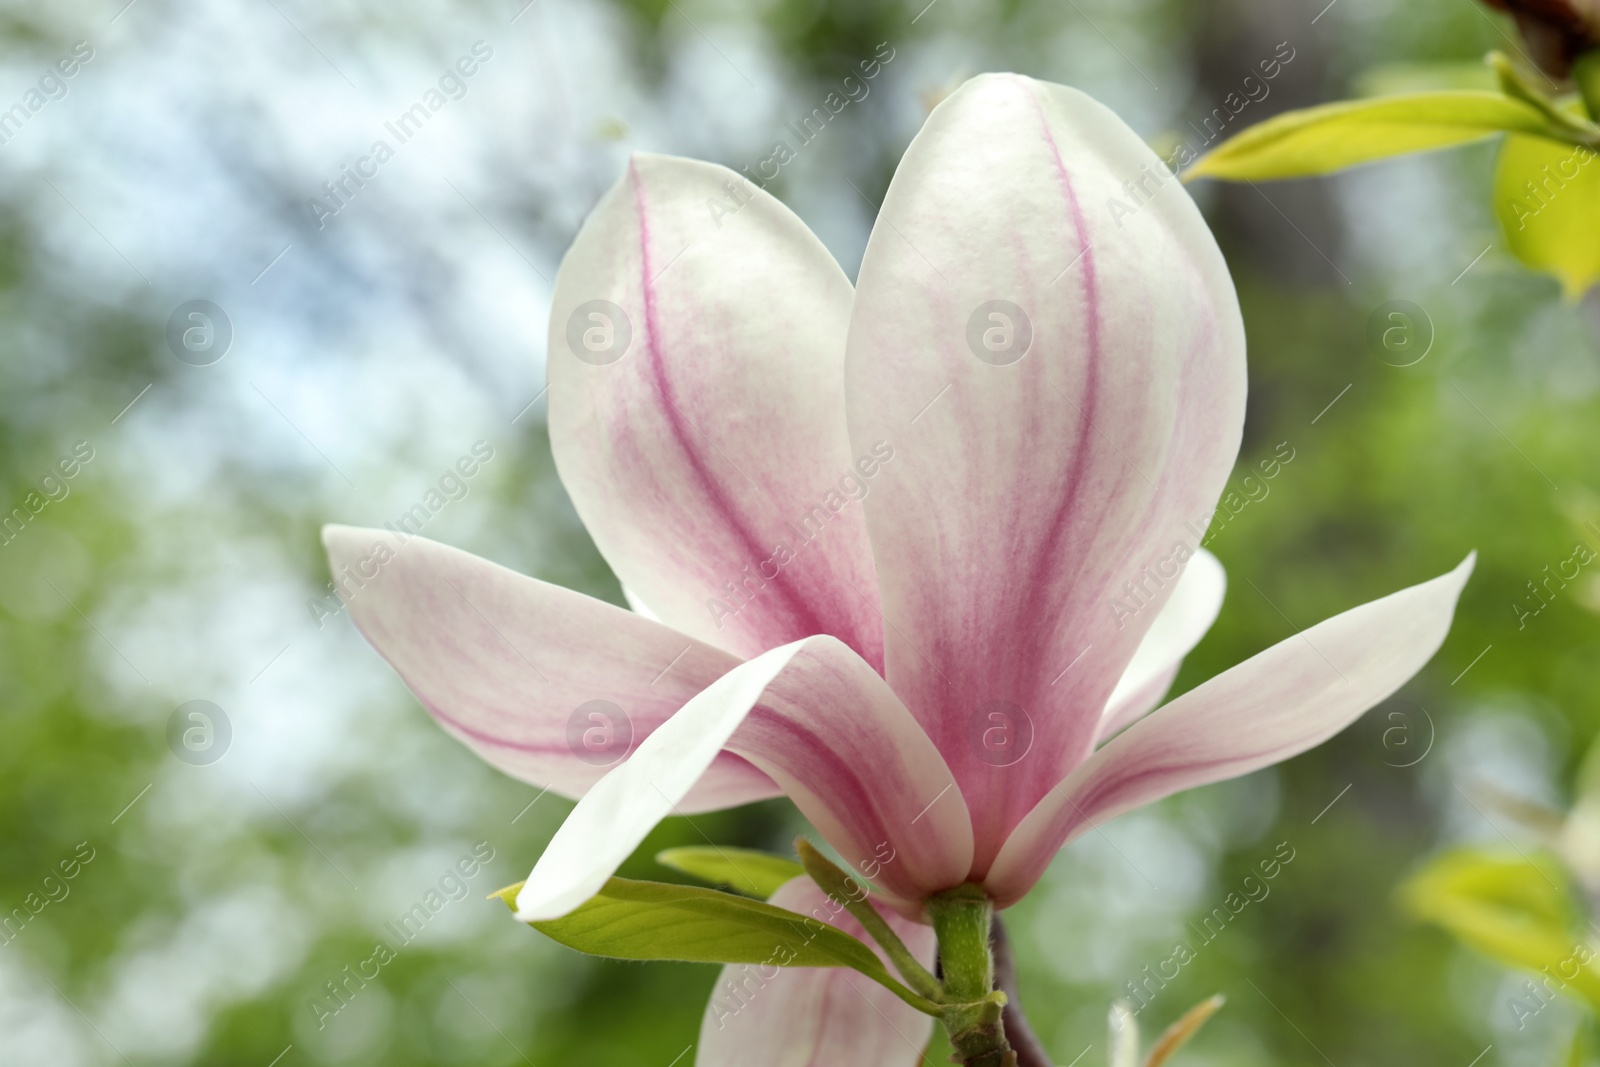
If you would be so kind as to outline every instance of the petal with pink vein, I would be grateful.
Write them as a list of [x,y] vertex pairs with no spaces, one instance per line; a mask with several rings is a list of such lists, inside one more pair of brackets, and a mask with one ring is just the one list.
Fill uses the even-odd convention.
[[925,897],[965,881],[974,845],[966,809],[947,766],[917,723],[873,669],[834,637],[814,637],[772,650],[730,671],[683,707],[579,802],[537,863],[516,899],[518,918],[528,922],[560,917],[589,900],[662,818],[680,812],[679,803],[724,749],[741,755],[773,777],[830,844],[851,864],[873,873],[873,882],[898,906],[915,915]]
[[1241,775],[1287,759],[1325,741],[1402,686],[1434,655],[1449,631],[1457,599],[1474,566],[1474,553],[1450,573],[1349,610],[1283,641],[1173,700],[1114,738],[1057,786],[1013,832],[987,876],[986,887],[1001,906],[1010,905],[1026,893],[1064,842],[1110,818],[1179,791]]
[[[827,1064],[831,1067],[916,1067],[930,1036],[933,1020],[905,1004],[891,992],[848,968],[785,968],[756,965],[724,966],[703,1018],[695,1062],[698,1067],[792,1067],[797,1064]],[[863,928],[806,877],[787,882],[771,899],[771,903],[824,921],[870,944]],[[937,942],[931,928],[891,914],[885,917],[917,959],[931,970]]]
[[[440,724],[493,766],[519,779],[569,797],[580,797],[693,696],[737,665],[736,658],[626,610],[514,572],[473,555],[420,537],[407,537],[388,531],[329,525],[322,532],[331,567],[356,626],[394,668]],[[680,807],[691,812],[734,806],[780,793],[772,781],[740,757],[722,753]]]
[[859,496],[870,491],[880,463],[867,447],[853,455],[844,422],[842,362],[852,294],[848,280],[820,242],[784,205],[725,167],[641,153],[592,213],[563,261],[554,291],[548,353],[551,446],[560,475],[591,535],[621,581],[671,627],[746,658],[807,635],[834,634],[877,666],[883,650],[875,579]]
[[[1213,508],[1238,451],[1246,392],[1243,326],[1227,267],[1195,204],[1146,144],[1107,108],[1075,90],[1014,75],[985,75],[968,82],[935,110],[909,148],[889,188],[860,271],[846,359],[846,400],[852,441],[890,440],[897,453],[864,503],[879,575],[886,626],[886,676],[947,756],[973,812],[980,875],[1008,832],[1093,745],[1102,709],[1156,613],[1146,610],[1122,626],[1112,602],[1148,568],[1171,573],[1151,588],[1156,609],[1172,592],[1177,547]],[[1001,765],[975,741],[998,706],[1032,732],[1031,750],[1019,763]],[[1109,206],[1130,196],[1124,182],[1144,187],[1138,210],[1125,215]]]

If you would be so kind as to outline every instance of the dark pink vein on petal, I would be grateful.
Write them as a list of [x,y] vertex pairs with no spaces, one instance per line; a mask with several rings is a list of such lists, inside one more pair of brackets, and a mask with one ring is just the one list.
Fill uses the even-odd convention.
[[[433,699],[423,695],[423,688],[408,669],[391,661],[391,666],[431,716],[447,729],[473,741],[498,748],[534,755],[571,755],[571,748],[564,738],[548,742],[521,741],[489,732],[469,724],[448,713]],[[674,714],[676,709],[660,715],[659,721],[640,731],[634,739],[633,748]],[[375,650],[383,647],[360,622],[352,618],[354,627]],[[533,717],[537,712],[512,710],[500,713],[514,721],[523,714]],[[746,762],[743,758],[725,750],[718,756],[719,760],[731,759]]]
[[[839,810],[850,813],[865,826],[869,818],[875,831],[886,835],[886,822],[872,793],[860,776],[821,736],[792,719],[775,714],[759,703],[752,710],[741,733],[736,733],[726,750],[757,762],[768,762]],[[878,785],[892,788],[897,784],[880,779]]]
[[[655,387],[662,397],[665,417],[708,501],[727,529],[733,533],[751,562],[762,560],[768,554],[732,503],[695,441],[697,434],[684,417],[672,383],[668,378],[661,349],[662,339],[655,297],[650,240],[650,226],[641,179],[635,164],[630,160],[629,169],[634,188],[636,213],[638,219],[641,272],[640,283],[645,312],[645,340]],[[801,627],[801,632],[788,635],[785,640],[831,632],[815,615],[810,605],[797,595],[787,582],[772,582],[781,598],[789,604],[792,623]],[[853,634],[837,634],[852,645],[856,644]]]
[[[1085,333],[1088,349],[1079,427],[1065,492],[1058,503],[1047,532],[1035,555],[1034,574],[1027,584],[1028,592],[1022,620],[1040,620],[1048,617],[1040,599],[1057,584],[1049,581],[1046,572],[1056,564],[1061,550],[1060,546],[1077,512],[1088,465],[1095,416],[1098,409],[1102,337],[1095,257],[1089,239],[1087,222],[1042,105],[1030,84],[1023,82],[1037,115],[1078,240],[1085,314]],[[1044,626],[1034,626],[1034,648],[1030,649],[1037,667],[1044,653]]]

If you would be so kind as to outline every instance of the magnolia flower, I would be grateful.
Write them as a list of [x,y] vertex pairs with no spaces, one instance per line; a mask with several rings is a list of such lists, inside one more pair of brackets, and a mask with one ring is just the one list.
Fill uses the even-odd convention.
[[[640,610],[626,611],[417,537],[332,526],[324,535],[336,573],[351,566],[363,580],[346,584],[352,618],[445,728],[508,774],[580,800],[515,899],[520,919],[554,919],[589,900],[662,818],[786,795],[872,887],[917,955],[932,959],[923,901],[970,882],[1002,908],[1022,899],[1065,842],[1119,814],[1175,792],[1263,768],[1319,744],[1401,686],[1440,647],[1471,564],[1314,625],[1153,711],[1183,659],[1216,617],[1225,590],[1221,566],[1196,546],[1239,452],[1246,391],[1244,329],[1225,261],[1193,202],[1142,141],[1109,110],[1076,90],[1012,75],[983,75],[940,104],[907,150],[879,212],[854,289],[819,241],[783,204],[722,166],[639,154],[589,218],[563,262],[554,292],[548,360],[551,448],[579,515]],[[732,1012],[712,1001],[698,1058],[701,1064],[801,1062],[916,1062],[930,1022],[848,970],[781,971]],[[623,736],[629,758],[607,769],[578,741],[588,728]],[[797,881],[778,900],[805,912],[824,897]]]

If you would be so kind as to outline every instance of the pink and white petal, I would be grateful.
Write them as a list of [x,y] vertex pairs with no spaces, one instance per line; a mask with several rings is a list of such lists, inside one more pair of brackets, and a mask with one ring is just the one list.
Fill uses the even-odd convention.
[[[441,725],[489,763],[516,778],[569,797],[578,798],[696,694],[737,665],[736,658],[626,610],[517,573],[470,554],[420,537],[405,537],[390,531],[331,525],[322,530],[331,568],[355,624]],[[778,795],[780,790],[766,775],[738,756],[721,754],[680,806],[686,811],[716,810]]]
[[963,881],[970,866],[973,838],[966,810],[947,765],[906,708],[868,664],[834,637],[821,636],[779,647],[736,667],[695,697],[584,797],[554,837],[516,898],[517,918],[532,922],[562,916],[588,901],[661,820],[680,811],[680,803],[723,749],[741,756],[774,778],[821,834],[851,865],[876,871],[873,882],[902,908]]
[[641,598],[627,586],[623,586],[622,591],[624,599],[632,611],[652,621],[661,621],[659,616],[645,604]]
[[[1226,264],[1194,202],[1143,141],[1108,109],[1076,90],[1014,75],[985,75],[969,81],[935,110],[910,146],[889,188],[860,270],[846,358],[847,411],[855,448],[886,440],[896,451],[865,502],[886,619],[886,675],[947,756],[973,811],[980,876],[1007,833],[1062,776],[1091,751],[1103,708],[1156,613],[1147,609],[1121,627],[1116,601],[1142,582],[1158,608],[1176,583],[1175,548],[1187,555],[1219,496],[1239,448],[1246,388],[1243,326]],[[998,701],[1020,710],[1033,729],[1032,749],[1022,762],[999,768],[974,740]]]
[[1171,595],[1144,636],[1134,656],[1108,700],[1096,739],[1098,744],[1157,707],[1174,680],[1184,658],[1196,646],[1217,619],[1226,591],[1226,573],[1219,559],[1200,548],[1188,562]]
[[[827,1064],[831,1067],[916,1067],[931,1035],[933,1019],[911,1008],[886,989],[848,968],[784,968],[756,965],[725,965],[704,1014],[695,1063],[699,1067],[802,1067],[809,1064]],[[772,904],[814,917],[872,945],[859,923],[830,900],[815,884],[803,876],[783,885],[771,899]],[[884,916],[920,963],[932,970],[937,941],[931,928],[890,913]]]
[[1287,759],[1323,742],[1397,690],[1431,659],[1449,631],[1457,599],[1474,566],[1475,552],[1451,572],[1342,613],[1272,647],[1173,700],[1110,741],[1056,787],[1011,833],[984,885],[1001,906],[1012,904],[1028,891],[1063,843],[1108,819],[1176,792],[1238,776]]
[[808,635],[833,634],[878,666],[883,650],[875,578],[862,510],[848,498],[861,485],[843,417],[843,356],[853,294],[848,279],[820,242],[786,206],[725,167],[640,153],[590,216],[565,257],[555,286],[549,340],[550,429],[555,463],[580,515],[615,573],[669,626],[746,658]]

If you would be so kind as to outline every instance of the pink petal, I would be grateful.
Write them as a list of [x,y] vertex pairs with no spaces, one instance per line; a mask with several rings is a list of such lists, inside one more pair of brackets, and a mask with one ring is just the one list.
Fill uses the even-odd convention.
[[[886,618],[886,675],[944,752],[973,810],[980,876],[1009,829],[1093,746],[1101,711],[1214,507],[1238,450],[1245,400],[1244,336],[1236,297],[1222,256],[1192,200],[1141,139],[1110,111],[1078,91],[1011,75],[986,75],[970,81],[937,108],[908,150],[885,199],[861,268],[846,361],[848,415],[854,446],[886,439],[897,453],[865,502]],[[1031,722],[1032,746],[1015,766],[980,741],[1002,719],[1020,740]],[[1152,604],[1121,620],[1114,601],[1136,595]],[[1032,337],[1019,359],[1023,319],[994,301],[1020,308]]]
[[582,799],[541,857],[517,898],[517,916],[525,922],[561,917],[591,898],[659,821],[679,811],[680,802],[724,748],[744,757],[774,778],[828,842],[900,907],[913,913],[927,895],[963,882],[970,865],[973,839],[966,809],[943,758],[880,676],[836,638],[814,637],[772,650],[733,669],[688,703]]
[[[737,659],[633,613],[514,572],[467,553],[425,539],[331,524],[322,531],[332,570],[356,626],[395,669],[440,724],[493,766],[516,778],[569,797],[579,797],[697,693],[738,664]],[[775,783],[740,757],[724,753],[681,806],[685,811],[712,810],[778,795]]]
[[1096,741],[1103,741],[1157,706],[1174,680],[1183,660],[1216,621],[1226,590],[1226,574],[1220,562],[1209,552],[1200,548],[1188,564],[1166,604],[1162,607],[1107,702]]
[[1434,655],[1448,633],[1458,595],[1474,567],[1475,552],[1450,573],[1344,612],[1274,646],[1175,699],[1114,738],[1062,782],[1024,819],[1004,845],[984,884],[1003,907],[1025,895],[1064,842],[1110,818],[1176,792],[1233,777],[1285,760],[1323,742],[1404,684]]
[[621,581],[671,627],[745,657],[815,633],[836,635],[877,666],[883,653],[875,577],[859,495],[872,487],[864,471],[878,472],[869,447],[858,471],[844,422],[842,363],[853,291],[827,250],[785,206],[725,167],[641,153],[592,213],[563,262],[554,293],[549,343],[550,427],[555,462],[580,516]]
[[[931,1035],[933,1019],[909,1007],[885,988],[846,968],[785,968],[757,965],[724,966],[704,1015],[695,1062],[698,1067],[790,1067],[824,1063],[832,1067],[915,1067]],[[859,923],[805,877],[786,883],[771,899],[772,904],[814,917],[872,945]],[[931,969],[937,943],[931,928],[890,914],[885,917],[921,963]]]

